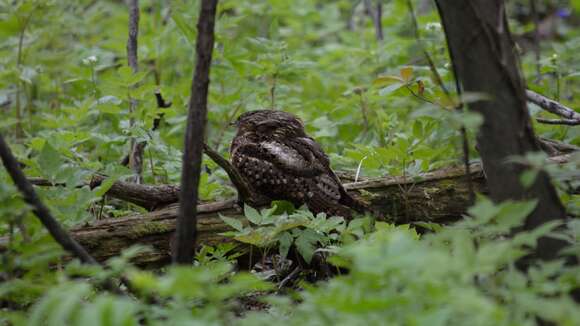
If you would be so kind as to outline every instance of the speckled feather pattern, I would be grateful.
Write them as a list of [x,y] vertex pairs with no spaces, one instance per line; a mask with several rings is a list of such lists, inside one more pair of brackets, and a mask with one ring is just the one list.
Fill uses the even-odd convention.
[[273,200],[287,200],[298,206],[306,204],[313,213],[325,212],[329,215],[335,215],[351,218],[351,212],[349,207],[361,211],[361,205],[346,193],[339,180],[330,168],[328,158],[319,145],[305,133],[302,123],[298,118],[286,112],[269,110],[261,110],[244,113],[236,122],[238,130],[230,148],[232,164],[257,192]]

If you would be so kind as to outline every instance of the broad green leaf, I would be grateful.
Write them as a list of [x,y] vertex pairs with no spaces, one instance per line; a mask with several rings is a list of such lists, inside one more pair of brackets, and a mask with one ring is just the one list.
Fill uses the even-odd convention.
[[110,189],[117,179],[116,178],[108,177],[97,187],[93,190],[94,194],[99,197],[100,197],[104,196],[109,189]]
[[246,204],[244,206],[244,213],[247,219],[252,223],[256,225],[261,225],[262,223],[262,216],[256,209]]
[[536,200],[532,200],[524,202],[505,202],[500,205],[500,211],[496,219],[497,219],[498,224],[508,227],[515,227],[523,224],[527,216],[536,208],[538,201]]
[[248,233],[235,236],[234,239],[240,242],[249,244],[253,245],[257,247],[264,247],[269,244],[270,244],[271,240],[271,239],[266,238],[265,233],[265,231],[260,232],[260,231],[253,230]]
[[381,88],[394,84],[402,84],[406,81],[405,80],[398,76],[390,75],[383,75],[385,76],[380,76],[373,81],[372,85],[375,87]]
[[51,179],[54,178],[61,168],[64,162],[58,152],[49,142],[45,142],[45,143],[38,157],[38,163],[42,171],[43,175]]
[[142,71],[132,74],[128,81],[128,85],[131,86],[132,86],[140,82],[147,76],[148,72],[144,71]]
[[298,251],[307,263],[311,263],[310,262],[313,256],[316,248],[316,244],[317,244],[321,237],[314,231],[310,229],[306,229],[299,233],[297,237],[294,242]]
[[224,221],[224,223],[231,227],[240,232],[243,231],[243,222],[236,218],[232,218],[218,214],[220,218]]
[[528,188],[532,186],[532,185],[535,181],[539,172],[540,171],[538,171],[534,169],[523,171],[520,176],[520,181],[525,188]]
[[383,88],[379,91],[379,95],[383,96],[388,95],[393,92],[399,89],[405,85],[404,83],[394,83],[390,85],[384,88]]
[[176,10],[173,10],[172,13],[171,17],[181,32],[186,38],[189,42],[191,44],[195,44],[196,36],[197,34],[195,29],[187,24],[186,20],[180,12]]
[[279,243],[279,253],[281,257],[286,258],[288,254],[290,248],[294,240],[293,236],[288,232],[284,232],[280,234],[278,239]]

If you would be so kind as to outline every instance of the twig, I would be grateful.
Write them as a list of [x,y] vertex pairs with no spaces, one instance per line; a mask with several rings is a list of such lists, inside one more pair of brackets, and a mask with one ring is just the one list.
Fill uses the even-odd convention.
[[294,270],[281,281],[278,286],[278,289],[282,289],[287,283],[297,277],[300,272],[302,271],[302,267],[301,266],[297,266]]
[[349,31],[354,31],[354,16],[356,12],[356,8],[358,7],[362,0],[358,0],[354,2],[352,6],[349,14],[347,19],[347,23],[346,26]]
[[575,112],[573,109],[567,107],[556,101],[550,99],[542,95],[530,90],[526,90],[527,100],[537,105],[541,108],[549,112],[570,120],[576,120],[580,121],[580,113]]
[[363,3],[364,3],[365,11],[369,17],[370,16],[372,21],[375,28],[375,33],[377,41],[382,41],[384,38],[382,28],[382,2],[383,1],[379,0],[377,4],[376,11],[373,9],[372,0],[364,0]]
[[557,125],[568,125],[573,126],[580,125],[580,120],[564,119],[552,119],[536,118],[536,121],[540,123],[546,124]]
[[258,195],[254,193],[249,185],[233,166],[231,163],[224,158],[217,152],[204,143],[204,152],[217,164],[225,170],[238,192],[239,199],[240,199],[244,202],[251,204],[255,204],[262,203]]
[[181,185],[179,213],[176,228],[176,244],[172,253],[172,259],[174,263],[185,264],[191,264],[194,256],[194,246],[197,234],[196,229],[197,217],[196,206],[198,198],[198,190],[201,168],[204,135],[207,115],[207,102],[209,83],[209,74],[214,43],[214,29],[217,0],[202,0],[197,26],[198,31],[196,43],[196,66],[191,88],[191,93],[188,108],[188,113],[185,140],[185,148],[182,163]]
[[139,12],[139,5],[138,0],[128,0],[129,17],[128,30],[128,38],[126,48],[127,48],[128,64],[131,68],[134,74],[138,71],[138,57],[137,53],[138,43]]
[[539,81],[541,78],[541,66],[540,61],[541,51],[539,33],[539,20],[537,11],[536,0],[530,0],[530,8],[532,19],[534,24],[533,37],[533,48],[535,57],[536,71],[536,81]]
[[134,142],[133,148],[130,154],[129,161],[129,165],[132,170],[137,178],[135,181],[137,183],[142,183],[142,175],[143,163],[144,149],[147,144],[147,141],[142,141],[138,142]]
[[[23,137],[24,132],[22,126],[22,116],[20,99],[21,87],[22,83],[19,79],[16,84],[16,93],[15,97],[16,99],[15,104],[16,116],[15,133],[17,138]],[[23,52],[23,47],[25,32],[29,24],[33,14],[35,10],[32,10],[25,19],[22,24],[22,28],[19,32],[19,37],[17,49],[17,60],[16,64],[18,69],[21,68]]]
[[[115,181],[105,195],[132,203],[148,210],[155,210],[178,201],[180,191],[180,187],[176,185],[149,185],[120,181]],[[231,181],[238,192],[239,198],[242,201],[254,205],[259,205],[264,203],[265,199],[255,194],[250,186],[231,164],[231,163],[214,150],[204,143],[204,151],[215,163],[226,171]],[[80,188],[88,185],[92,189],[102,184],[107,178],[107,176],[96,174],[91,177],[90,181],[77,185],[68,185]],[[37,186],[67,186],[63,183],[54,183],[46,179],[36,178],[29,178],[30,183]]]
[[25,201],[33,207],[34,213],[56,241],[65,249],[85,263],[96,264],[96,260],[76,241],[63,229],[55,218],[51,214],[49,210],[43,203],[37,195],[33,188],[32,184],[27,180],[20,168],[18,163],[4,139],[0,133],[0,156],[7,171],[17,187],[22,194]]
[[[163,109],[171,107],[172,103],[171,101],[167,102],[163,97],[160,90],[156,88],[155,93],[155,95],[158,108],[163,108]],[[164,115],[163,113],[159,113],[157,117],[154,119],[153,124],[152,130],[156,130],[159,126],[160,122]]]
[[420,95],[415,92],[414,91],[409,85],[405,85],[406,89],[415,97],[420,100],[434,105],[438,105],[437,104],[423,96]]
[[[137,56],[138,42],[139,14],[139,4],[138,0],[128,0],[129,17],[128,28],[128,38],[126,47],[127,53],[128,64],[134,74],[138,72],[138,54]],[[145,144],[140,143],[136,145],[135,138],[131,135],[130,144],[130,151],[128,165],[134,174],[135,182],[142,183],[143,150]],[[133,128],[135,122],[134,113],[137,107],[137,100],[133,98],[129,94],[129,111],[130,119],[129,124],[130,128]]]
[[364,132],[367,132],[369,128],[368,109],[366,102],[364,98],[363,91],[361,90],[358,95],[359,95],[360,101],[360,105],[362,116],[363,116]]
[[271,108],[273,110],[275,110],[275,101],[277,82],[278,74],[277,72],[272,75],[272,84],[270,90]]
[[165,100],[162,95],[159,89],[156,89],[155,92],[156,101],[159,108],[167,108],[171,107],[172,103],[173,102],[167,101]]
[[382,0],[378,0],[378,2],[376,6],[375,19],[374,18],[375,31],[377,40],[381,41],[384,40],[383,30],[382,25]]

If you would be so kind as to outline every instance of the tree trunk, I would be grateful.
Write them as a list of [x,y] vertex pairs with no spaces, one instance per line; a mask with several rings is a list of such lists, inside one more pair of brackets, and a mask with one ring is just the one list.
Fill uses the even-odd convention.
[[214,42],[214,31],[217,0],[202,0],[197,24],[196,55],[196,63],[189,102],[182,163],[180,201],[179,214],[177,222],[176,242],[173,251],[173,262],[180,264],[192,264],[197,234],[196,226],[197,220],[196,204],[198,199],[198,190],[201,172],[201,166],[207,116],[207,103],[210,79],[209,78]]
[[[481,114],[485,120],[478,133],[478,144],[483,163],[491,198],[495,201],[538,199],[538,205],[526,220],[523,230],[531,230],[547,222],[556,220],[564,222],[566,218],[566,213],[547,174],[543,172],[538,175],[533,185],[527,189],[521,184],[519,177],[526,168],[523,164],[509,163],[508,159],[514,156],[524,156],[528,153],[540,150],[532,129],[526,103],[525,84],[519,70],[519,64],[505,15],[504,0],[467,0],[463,1],[437,0],[437,5],[443,24],[455,73],[461,84],[464,91],[490,95],[492,99],[469,103],[469,109]],[[558,257],[558,251],[565,245],[565,241],[548,238],[541,238],[534,254],[540,259],[553,259]]]

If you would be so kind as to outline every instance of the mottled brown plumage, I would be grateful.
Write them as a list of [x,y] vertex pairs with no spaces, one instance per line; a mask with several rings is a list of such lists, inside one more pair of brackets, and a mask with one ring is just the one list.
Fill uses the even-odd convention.
[[297,206],[306,204],[313,213],[325,212],[329,215],[337,215],[350,218],[351,214],[349,207],[362,212],[365,207],[349,195],[345,190],[339,180],[330,167],[328,158],[318,143],[306,134],[302,122],[295,116],[286,112],[270,110],[260,110],[243,113],[235,123],[238,130],[230,149],[232,164],[248,182],[256,192],[273,200],[289,200]]

